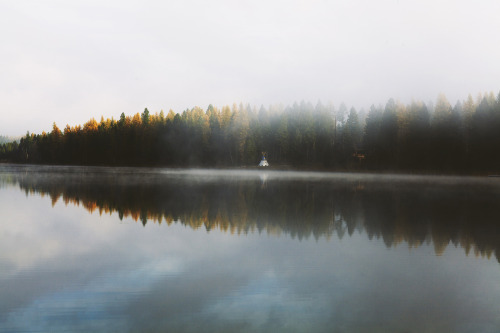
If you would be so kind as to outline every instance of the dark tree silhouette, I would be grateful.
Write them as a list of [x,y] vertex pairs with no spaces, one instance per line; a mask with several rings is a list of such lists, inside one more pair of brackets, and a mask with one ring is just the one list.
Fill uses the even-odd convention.
[[28,134],[17,142],[0,144],[0,162],[88,165],[165,166],[174,167],[223,167],[256,166],[260,159],[260,152],[266,151],[270,165],[275,167],[338,170],[367,170],[439,173],[500,173],[500,156],[495,150],[500,144],[500,96],[489,93],[474,100],[471,96],[452,107],[444,95],[438,97],[435,108],[417,100],[406,106],[391,98],[384,107],[372,106],[366,117],[342,103],[337,111],[332,105],[325,106],[320,102],[315,106],[304,101],[287,107],[276,105],[257,108],[242,104],[218,108],[211,105],[205,110],[195,107],[177,114],[172,111],[151,114],[146,107],[143,112],[128,116],[122,113],[118,121],[101,117],[99,122],[93,118],[81,126],[66,126],[62,132],[54,122],[51,133]]

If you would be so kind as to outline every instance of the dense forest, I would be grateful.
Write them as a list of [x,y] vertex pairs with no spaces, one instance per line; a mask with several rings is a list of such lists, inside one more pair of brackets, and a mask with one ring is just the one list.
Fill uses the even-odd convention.
[[147,109],[130,117],[122,113],[119,119],[92,119],[81,126],[67,126],[62,130],[54,123],[51,133],[28,134],[17,142],[0,145],[0,160],[21,163],[49,164],[195,167],[236,167],[257,165],[264,151],[271,166],[287,168],[421,172],[444,173],[500,173],[500,155],[495,153],[500,144],[500,94],[487,93],[474,99],[471,95],[452,106],[444,95],[439,96],[435,104],[416,101],[406,105],[391,99],[385,105],[371,106],[369,110],[358,111],[343,104],[338,107],[303,102],[288,106],[254,107],[242,104],[217,108],[211,105],[205,110],[195,107],[176,114],[172,110],[153,114]]

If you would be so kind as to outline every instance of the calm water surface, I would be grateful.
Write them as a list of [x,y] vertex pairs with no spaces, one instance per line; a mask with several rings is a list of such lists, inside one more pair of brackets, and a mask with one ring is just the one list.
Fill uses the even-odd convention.
[[229,171],[18,166],[0,164],[0,332],[60,332],[75,331],[130,332],[147,331],[176,332],[498,332],[500,328],[500,179],[309,173],[264,171]]

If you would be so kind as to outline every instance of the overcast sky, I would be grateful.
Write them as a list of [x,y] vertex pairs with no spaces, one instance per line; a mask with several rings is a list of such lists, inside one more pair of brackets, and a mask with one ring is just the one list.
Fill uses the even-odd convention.
[[259,0],[243,1],[205,0],[159,1],[48,0],[42,1],[0,0],[0,135],[23,135],[27,131],[38,133],[51,130],[54,121],[61,127],[83,123],[92,117],[118,117],[123,112],[130,115],[148,108],[152,113],[172,109],[177,112],[196,106],[205,108],[211,103],[217,106],[243,102],[257,106],[281,103],[285,105],[298,101],[333,103],[336,107],[343,102],[358,109],[385,103],[391,97],[408,104],[412,100],[433,101],[443,92],[452,103],[486,91],[500,92],[500,0],[424,0],[413,1],[395,0],[345,0],[341,1],[311,0]]

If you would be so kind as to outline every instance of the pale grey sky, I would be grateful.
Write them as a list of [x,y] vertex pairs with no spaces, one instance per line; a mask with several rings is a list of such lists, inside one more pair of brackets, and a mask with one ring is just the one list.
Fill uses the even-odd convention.
[[391,97],[408,104],[412,100],[434,101],[439,93],[444,93],[452,104],[480,92],[500,92],[500,2],[496,0],[463,1],[459,0],[380,1],[366,0],[333,1],[319,0],[268,0],[236,1],[214,0],[155,1],[51,0],[42,1],[20,0],[0,0],[0,135],[23,135],[28,131],[38,133],[51,130],[54,121],[61,127],[83,123],[92,117],[119,117],[120,113],[133,114],[147,107],[152,112],[172,109],[177,112],[196,106],[205,108],[211,103],[217,106],[243,102],[258,106],[281,103],[286,105],[300,100],[331,102],[337,107],[342,102],[359,109],[374,104],[384,104]]

